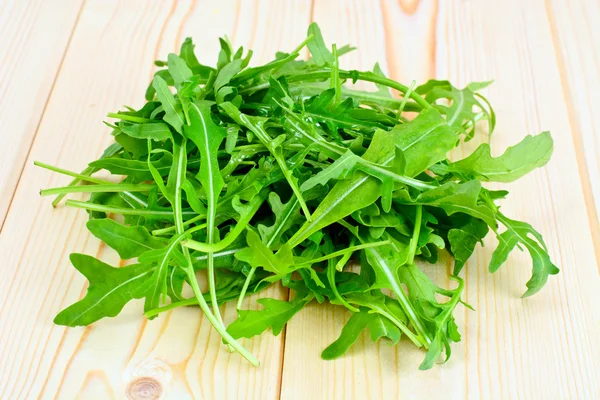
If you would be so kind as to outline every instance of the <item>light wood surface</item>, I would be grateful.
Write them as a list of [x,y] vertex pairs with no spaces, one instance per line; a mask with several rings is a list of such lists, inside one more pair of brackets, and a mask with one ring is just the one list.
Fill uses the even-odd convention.
[[[165,399],[600,399],[600,283],[597,258],[600,254],[600,139],[595,106],[600,98],[600,3],[586,0],[424,1],[172,1],[113,0],[0,1],[0,210],[0,399],[125,399],[127,386],[151,382],[139,377],[152,376],[162,385]],[[121,316],[85,328],[67,329],[51,324],[56,312],[82,296],[86,282],[68,263],[69,252],[97,255],[107,262],[118,263],[118,257],[85,231],[85,212],[62,208],[52,209],[49,200],[38,197],[38,189],[63,184],[67,180],[32,166],[34,159],[78,170],[97,157],[111,139],[101,122],[106,113],[126,105],[139,106],[153,71],[152,61],[176,50],[185,36],[194,36],[200,61],[215,63],[219,36],[228,35],[235,44],[254,48],[256,61],[268,61],[277,49],[291,49],[302,40],[311,19],[319,23],[327,40],[359,47],[341,61],[343,67],[369,69],[376,59],[393,78],[404,81],[448,78],[460,86],[476,80],[496,80],[487,93],[498,114],[498,127],[491,143],[496,154],[528,134],[550,129],[555,141],[555,155],[548,166],[509,186],[511,194],[501,207],[508,215],[529,221],[544,235],[552,257],[561,270],[536,297],[520,300],[531,268],[526,253],[514,254],[494,276],[486,272],[493,245],[478,250],[465,269],[466,299],[477,311],[458,310],[457,319],[464,340],[453,347],[452,360],[425,373],[417,370],[422,354],[407,342],[393,348],[362,337],[345,358],[327,362],[320,360],[320,351],[336,338],[348,315],[342,310],[313,303],[297,315],[278,338],[268,334],[244,343],[261,360],[260,368],[252,368],[238,356],[229,353],[205,319],[195,310],[176,310],[148,323],[141,317],[141,303],[128,304]],[[427,270],[437,279],[447,284],[448,259]],[[275,287],[260,295],[285,299],[287,292]],[[226,320],[235,318],[232,305],[224,308]]]

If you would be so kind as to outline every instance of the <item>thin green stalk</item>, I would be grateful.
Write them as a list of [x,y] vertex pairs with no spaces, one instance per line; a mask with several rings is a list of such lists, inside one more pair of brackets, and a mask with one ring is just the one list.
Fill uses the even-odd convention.
[[193,268],[190,264],[186,270],[192,289],[200,307],[209,321],[223,338],[230,345],[253,365],[258,367],[261,363],[246,349],[234,338],[229,334],[225,328],[216,318],[212,313],[199,288]]
[[[225,337],[222,332],[227,332],[219,311],[214,288],[214,275],[212,275],[213,280],[213,285],[209,284],[211,300],[214,312],[214,314],[210,314],[210,310],[198,286],[190,254],[188,248],[182,246],[182,251],[187,263],[187,268],[185,269],[194,292],[199,304],[209,319],[215,328]],[[181,144],[180,155],[179,159],[172,161],[177,162],[180,166],[177,170],[176,180],[174,192],[173,212],[177,235],[183,235],[184,233],[181,187],[185,178],[185,169],[187,153],[186,148],[186,140],[184,139]],[[258,362],[250,353],[232,338],[227,340],[228,344],[233,348],[237,350],[245,357],[254,364],[252,361]],[[209,267],[211,262],[213,257],[209,257]],[[209,268],[209,281],[211,276]]]
[[[83,181],[100,184],[115,184],[113,182],[106,180],[95,178],[82,174],[71,171],[57,167],[52,165],[37,161],[34,161],[34,165],[51,171],[76,178],[81,181]],[[68,186],[73,186],[72,184]]]
[[118,119],[130,122],[138,123],[142,123],[155,122],[153,121],[155,120],[146,118],[133,116],[125,114],[117,113],[108,113],[106,117]]
[[333,61],[332,65],[330,81],[330,86],[335,89],[335,93],[334,104],[336,107],[341,101],[341,82],[339,72],[339,62],[338,58],[337,45],[333,43],[332,48]]
[[[147,216],[158,217],[165,217],[173,219],[173,211],[165,211],[136,209],[117,207],[109,206],[93,203],[74,200],[67,200],[65,204],[67,206],[89,210],[114,214],[127,215]],[[183,211],[182,215],[196,215],[196,213],[192,211]]]
[[238,310],[241,309],[241,306],[246,293],[250,283],[252,279],[256,269],[256,267],[252,267],[250,271],[247,276],[237,301],[236,307]]
[[116,193],[121,192],[148,192],[155,188],[155,185],[143,184],[119,184],[111,183],[109,184],[103,184],[79,186],[69,186],[45,189],[40,191],[41,196],[76,193],[83,193],[112,192]]
[[399,119],[402,117],[402,113],[406,105],[408,99],[414,88],[416,84],[417,83],[414,79],[408,89],[407,93],[404,94],[402,101],[397,112],[397,119]]
[[297,46],[290,54],[295,54],[300,52],[308,43],[314,39],[314,34],[309,34],[306,39]]
[[[176,229],[175,225],[172,226],[155,230],[152,231],[152,235],[156,236],[172,234],[170,233],[177,230]],[[194,217],[188,220],[184,221],[183,225],[185,227],[194,223],[201,220],[206,218],[206,214],[199,214]]]
[[[92,174],[95,170],[95,169],[91,167],[87,167],[78,175],[87,176],[88,176]],[[61,194],[56,197],[51,204],[55,208],[60,202],[66,195],[67,194]],[[76,178],[70,182],[68,186],[74,186],[78,184],[81,180],[80,178]]]
[[417,248],[420,233],[422,218],[422,213],[423,205],[417,205],[416,208],[415,226],[414,227],[413,235],[410,242],[408,264],[413,264]]

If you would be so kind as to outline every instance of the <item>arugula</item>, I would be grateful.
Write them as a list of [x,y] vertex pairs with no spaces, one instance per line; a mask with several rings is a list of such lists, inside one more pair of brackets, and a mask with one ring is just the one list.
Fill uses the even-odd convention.
[[88,255],[73,253],[70,257],[71,262],[76,269],[88,279],[90,285],[84,298],[63,310],[55,317],[54,322],[59,325],[76,326],[85,326],[105,317],[113,317],[119,314],[125,305],[131,300],[139,297],[133,294],[134,289],[148,281],[155,268],[147,264],[137,264],[119,268],[112,267]]
[[[311,301],[331,303],[352,313],[337,339],[321,353],[324,360],[343,356],[365,330],[373,341],[383,340],[395,346],[403,336],[426,352],[420,369],[430,368],[461,339],[454,313],[461,300],[464,282],[458,275],[491,229],[500,242],[491,257],[489,272],[497,271],[515,248],[525,248],[532,258],[532,272],[524,297],[537,293],[558,270],[540,234],[528,224],[503,215],[498,204],[509,192],[484,188],[485,182],[511,182],[548,163],[554,147],[549,132],[527,137],[496,157],[486,142],[462,160],[448,160],[448,153],[482,132],[480,121],[488,121],[487,135],[495,129],[496,116],[488,100],[479,92],[490,83],[472,83],[460,90],[447,81],[432,80],[421,85],[404,85],[385,76],[378,64],[370,71],[343,70],[339,59],[353,48],[327,45],[317,24],[310,24],[306,39],[290,52],[280,52],[267,64],[248,67],[253,51],[235,47],[226,39],[221,39],[216,67],[199,64],[191,38],[184,41],[178,54],[168,54],[145,92],[146,103],[138,110],[128,107],[108,115],[115,142],[79,173],[42,163],[35,165],[72,178],[70,185],[42,190],[41,195],[57,195],[54,206],[70,193],[90,193],[87,201],[69,199],[64,204],[88,211],[87,229],[132,264],[116,269],[91,256],[72,254],[72,265],[90,281],[85,297],[57,314],[55,323],[70,326],[86,325],[118,314],[129,300],[144,299],[144,315],[150,319],[167,310],[196,305],[231,349],[258,366],[258,360],[236,340],[259,335],[269,329],[276,334]],[[436,263],[440,252],[450,252],[455,264],[450,287],[437,286],[421,268],[422,262]],[[262,308],[243,309],[245,298],[275,283],[290,289],[289,300],[257,299]],[[238,318],[226,327],[218,306],[237,300]],[[375,84],[376,91],[359,91],[350,85],[360,81]],[[206,274],[209,288],[202,292],[196,274]],[[112,174],[111,180],[95,176],[100,169]],[[303,61],[299,54],[307,46],[311,57]],[[187,297],[186,284],[194,295]]]

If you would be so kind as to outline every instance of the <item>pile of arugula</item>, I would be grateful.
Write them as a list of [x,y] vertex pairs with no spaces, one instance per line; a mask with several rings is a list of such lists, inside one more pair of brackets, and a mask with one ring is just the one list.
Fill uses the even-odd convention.
[[[496,271],[515,247],[528,249],[534,265],[525,296],[535,294],[559,268],[552,264],[542,237],[529,224],[507,218],[495,203],[508,192],[487,190],[480,182],[511,182],[549,161],[554,146],[549,132],[527,137],[498,157],[492,157],[488,144],[482,144],[469,157],[452,163],[446,153],[473,137],[484,119],[489,133],[494,129],[495,115],[488,101],[477,92],[489,83],[473,83],[459,90],[447,81],[432,80],[418,87],[407,87],[384,76],[377,64],[372,72],[340,70],[338,58],[353,48],[327,48],[317,25],[310,25],[307,39],[290,53],[277,53],[274,60],[262,66],[248,67],[252,51],[236,50],[223,38],[216,68],[199,64],[190,38],[183,43],[179,55],[169,54],[167,61],[155,62],[160,67],[146,93],[145,106],[110,114],[115,142],[80,174],[41,163],[37,165],[75,178],[69,186],[42,190],[42,195],[57,195],[54,206],[68,193],[91,192],[89,201],[66,200],[66,205],[89,211],[88,230],[132,263],[118,269],[84,254],[71,254],[72,265],[90,281],[86,296],[57,315],[54,323],[70,326],[88,325],[104,317],[115,317],[131,299],[144,299],[144,314],[149,318],[181,306],[199,306],[226,343],[256,366],[259,361],[235,340],[259,335],[270,327],[276,336],[296,313],[313,300],[339,305],[352,313],[339,338],[322,352],[324,360],[341,356],[367,327],[374,342],[384,337],[395,344],[404,335],[417,346],[428,350],[420,368],[431,368],[443,352],[450,357],[450,343],[461,340],[452,312],[461,301],[463,280],[457,275],[490,228],[499,239],[488,269]],[[416,258],[434,264],[443,248],[453,256],[455,288],[440,288],[416,265]],[[277,282],[293,291],[290,300],[258,299],[263,310],[240,310],[244,297]],[[218,306],[229,301],[237,301],[239,317],[226,328]],[[359,81],[375,83],[376,91],[358,91],[342,85]],[[102,169],[120,177],[118,183],[93,176]],[[197,281],[199,273],[205,274],[209,290],[203,294]],[[297,59],[306,45],[312,57],[305,62]],[[194,297],[185,298],[184,285],[190,285]]]

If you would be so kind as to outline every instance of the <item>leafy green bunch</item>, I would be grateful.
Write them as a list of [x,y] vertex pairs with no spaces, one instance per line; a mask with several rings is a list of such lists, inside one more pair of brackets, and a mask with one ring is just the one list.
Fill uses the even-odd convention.
[[[327,47],[316,23],[309,26],[307,39],[290,53],[277,53],[273,62],[249,68],[252,52],[234,48],[223,38],[216,68],[205,66],[197,60],[191,39],[185,39],[179,54],[169,54],[147,90],[144,107],[111,114],[114,143],[80,174],[37,162],[37,165],[75,178],[69,186],[42,190],[42,195],[58,195],[55,205],[68,193],[90,192],[89,201],[67,200],[65,205],[88,210],[88,230],[131,263],[117,269],[83,253],[70,256],[74,267],[90,281],[85,297],[57,314],[54,323],[70,326],[88,325],[104,317],[115,317],[131,299],[144,299],[144,314],[149,318],[181,306],[199,306],[227,345],[256,365],[258,360],[237,342],[237,338],[258,336],[270,327],[277,336],[291,318],[311,301],[332,303],[352,313],[339,338],[322,352],[323,359],[341,356],[366,328],[374,341],[384,338],[394,344],[403,336],[427,351],[421,369],[430,368],[443,354],[450,357],[450,343],[461,339],[453,313],[460,302],[464,285],[459,273],[477,246],[491,229],[499,240],[488,269],[496,271],[515,247],[528,249],[534,265],[525,296],[535,294],[558,269],[551,261],[542,238],[529,224],[507,218],[496,205],[508,192],[487,190],[481,182],[511,182],[548,162],[554,146],[549,132],[527,137],[498,157],[491,156],[489,144],[482,144],[464,160],[448,161],[446,153],[472,138],[486,120],[488,134],[494,130],[495,115],[489,103],[478,91],[489,83],[473,83],[460,90],[447,81],[432,80],[418,87],[404,85],[385,77],[376,63],[373,71],[340,70],[339,59],[351,47]],[[436,263],[440,251],[447,251],[454,257],[453,288],[435,285],[415,261]],[[260,298],[261,310],[242,310],[244,297],[277,283],[292,290],[291,301]],[[239,317],[226,328],[218,306],[236,300]],[[359,91],[344,83],[371,82],[377,90]],[[93,176],[102,169],[118,177],[109,181]],[[299,61],[300,51],[307,45],[311,58]],[[203,294],[198,281],[204,277],[208,288]]]

